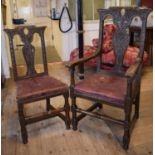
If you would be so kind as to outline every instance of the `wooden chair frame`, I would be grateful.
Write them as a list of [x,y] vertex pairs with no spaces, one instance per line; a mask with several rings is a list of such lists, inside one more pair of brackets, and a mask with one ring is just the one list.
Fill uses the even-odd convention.
[[[131,8],[131,7],[126,8],[120,7],[114,7],[109,9],[100,9],[99,12],[100,17],[99,38],[99,46],[97,51],[91,55],[87,57],[82,58],[76,61],[71,61],[65,65],[70,68],[71,78],[70,94],[72,101],[72,122],[73,130],[77,130],[77,126],[79,121],[87,115],[95,117],[101,119],[107,119],[123,126],[124,127],[123,146],[124,149],[128,149],[129,145],[131,132],[134,126],[136,121],[139,117],[139,106],[141,75],[142,67],[142,63],[144,51],[145,31],[148,13],[152,10],[148,9]],[[98,96],[93,96],[83,93],[75,92],[75,86],[76,86],[74,77],[75,67],[84,63],[96,57],[98,58],[97,72],[113,76],[113,75],[127,78],[127,85],[126,96],[124,99],[124,105],[117,106],[111,103],[104,100],[99,99]],[[113,35],[112,42],[113,40],[113,46],[115,54],[115,64],[112,70],[108,71],[104,71],[100,69],[102,62],[102,50],[103,34],[103,30],[104,20],[108,15],[112,16],[114,24],[117,26],[117,31]],[[137,61],[132,65],[124,72],[123,65],[123,61],[125,50],[128,47],[130,38],[128,31],[130,27],[132,20],[136,16],[140,16],[142,23],[141,29],[140,48],[140,52],[138,56]],[[103,103],[111,106],[115,106],[122,109],[125,114],[125,120],[119,120],[106,115],[102,115],[92,112],[97,107],[101,108]],[[76,100],[77,97],[84,98],[90,100],[94,102],[94,104],[86,110],[83,110],[77,107]],[[132,86],[134,80],[137,84],[136,87],[136,95],[132,98]],[[135,112],[133,117],[131,119],[132,104],[136,105],[135,106]],[[77,116],[77,113],[81,113],[81,114]]]
[[[30,78],[32,79],[39,76],[40,77],[46,75],[48,76],[48,69],[46,55],[46,51],[44,39],[44,32],[46,27],[44,26],[40,27],[30,26],[19,26],[13,29],[4,29],[7,34],[9,38],[10,50],[13,69],[13,73],[15,82],[28,79]],[[28,141],[28,136],[26,128],[26,125],[47,119],[53,117],[57,116],[61,118],[64,122],[65,120],[66,128],[69,129],[70,127],[70,122],[69,109],[70,109],[68,101],[69,93],[68,89],[65,89],[67,90],[56,92],[58,93],[43,93],[39,95],[34,96],[21,99],[17,98],[18,110],[19,120],[21,128],[22,140],[25,145]],[[14,45],[13,39],[15,35],[18,35],[21,39],[23,43],[22,51],[23,53],[27,68],[27,74],[23,76],[19,76],[17,72],[17,68],[15,56]],[[37,73],[34,66],[35,66],[34,61],[35,53],[35,49],[33,45],[31,44],[33,40],[33,36],[34,34],[38,34],[41,40],[41,44],[43,60],[44,71],[41,73]],[[46,101],[46,112],[41,113],[30,116],[26,116],[24,113],[24,105],[35,101],[43,100],[45,99]],[[62,95],[64,98],[65,103],[64,108],[55,109],[50,103],[50,98],[54,97]],[[65,115],[64,115],[60,112],[65,112]]]

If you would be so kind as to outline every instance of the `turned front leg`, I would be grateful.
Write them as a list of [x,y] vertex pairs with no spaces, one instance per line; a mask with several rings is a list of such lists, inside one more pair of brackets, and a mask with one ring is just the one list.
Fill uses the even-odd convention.
[[72,122],[73,130],[77,130],[77,116],[76,107],[77,109],[76,102],[76,97],[73,97],[72,100],[72,107],[71,105],[72,113]]
[[69,93],[68,93],[64,95],[65,103],[64,107],[65,111],[66,118],[65,122],[66,126],[66,129],[70,129],[70,123],[71,123],[70,119],[70,115],[69,114],[70,108],[68,100],[69,96]]

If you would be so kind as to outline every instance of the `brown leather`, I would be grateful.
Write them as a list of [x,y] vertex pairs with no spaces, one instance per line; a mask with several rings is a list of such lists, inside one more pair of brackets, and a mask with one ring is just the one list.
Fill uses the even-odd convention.
[[106,75],[100,74],[95,74],[76,84],[75,89],[75,94],[78,93],[82,93],[86,95],[87,97],[88,95],[99,99],[100,99],[104,101],[110,102],[119,105],[123,105],[123,103],[125,98],[127,87],[127,79],[123,77],[115,76]]
[[52,95],[56,94],[60,92],[62,94],[68,91],[68,86],[60,81],[52,77],[50,77],[46,75],[38,77],[37,77],[26,79],[22,79],[24,80],[17,81],[17,100],[27,98],[35,96],[44,95],[42,94],[47,94],[47,93]]

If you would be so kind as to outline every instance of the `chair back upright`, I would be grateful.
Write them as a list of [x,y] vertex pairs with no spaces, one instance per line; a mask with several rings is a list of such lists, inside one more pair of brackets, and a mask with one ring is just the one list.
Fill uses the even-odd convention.
[[[13,70],[14,79],[15,81],[33,77],[37,76],[46,75],[48,74],[47,60],[46,55],[46,51],[44,37],[45,26],[40,27],[32,26],[19,26],[13,29],[5,29],[5,31],[7,34],[8,35],[10,48],[11,58]],[[20,38],[22,43],[22,53],[26,64],[27,72],[26,70],[26,75],[23,76],[19,76],[17,70],[17,64],[15,54],[15,44],[14,39],[17,34]],[[38,34],[40,38],[41,43],[41,47],[43,64],[44,71],[38,74],[35,68],[35,52],[37,52],[32,42],[34,38],[34,34]]]
[[104,23],[107,16],[111,16],[113,20],[113,22],[116,26],[116,31],[113,33],[112,38],[112,44],[114,52],[115,57],[115,61],[114,66],[110,71],[109,70],[105,72],[111,72],[117,74],[124,75],[123,61],[124,59],[125,52],[127,49],[129,45],[130,39],[130,35],[129,30],[130,32],[130,26],[132,21],[134,17],[140,17],[142,24],[140,28],[141,29],[140,34],[140,51],[138,57],[143,61],[144,49],[145,33],[147,21],[148,14],[151,12],[151,9],[147,9],[135,7],[112,7],[108,9],[100,9],[98,10],[100,18],[99,35],[99,47],[98,47],[101,52],[100,57],[98,63],[98,71],[100,70],[102,62],[102,48],[104,27]]

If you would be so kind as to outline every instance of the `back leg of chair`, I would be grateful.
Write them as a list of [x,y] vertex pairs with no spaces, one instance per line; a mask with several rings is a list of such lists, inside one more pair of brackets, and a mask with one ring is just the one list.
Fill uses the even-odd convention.
[[22,103],[18,103],[18,110],[19,120],[21,128],[21,132],[22,138],[24,144],[28,143],[28,136],[27,132],[25,119],[24,114],[24,105]]
[[132,104],[128,103],[127,105],[129,106],[126,106],[124,112],[125,110],[125,118],[124,129],[123,144],[123,148],[127,150],[129,146],[130,141],[130,137],[131,133],[130,135],[131,120],[131,116]]
[[72,104],[71,108],[72,112],[72,122],[73,130],[77,130],[77,116],[76,107],[77,109],[76,101],[76,97],[72,97]]
[[139,117],[139,111],[140,97],[140,91],[139,91],[136,97],[135,104],[135,115],[138,120]]
[[46,109],[48,112],[51,108],[50,102],[50,98],[47,98],[46,101]]
[[70,123],[71,125],[70,121],[71,123],[70,119],[70,115],[69,114],[70,108],[68,100],[69,96],[69,93],[65,94],[64,93],[65,105],[64,106],[66,118],[65,117],[66,121],[65,119],[66,129],[70,129]]
[[103,108],[103,104],[101,103],[96,103],[98,104],[98,108],[101,109]]

